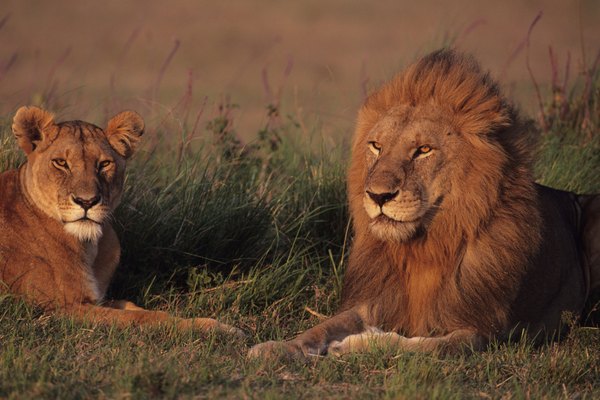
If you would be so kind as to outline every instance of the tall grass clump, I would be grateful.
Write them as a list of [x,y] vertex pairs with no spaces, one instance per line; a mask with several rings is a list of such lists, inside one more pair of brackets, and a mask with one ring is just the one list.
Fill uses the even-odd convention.
[[540,103],[538,121],[541,133],[541,141],[536,165],[536,169],[540,182],[551,186],[580,193],[589,193],[600,192],[600,52],[591,66],[583,65],[579,78],[569,87],[570,58],[568,58],[564,70],[564,78],[560,79],[557,59],[550,47],[550,57],[552,70],[551,91]]
[[12,116],[6,116],[0,119],[0,172],[17,167],[24,161],[24,157],[21,151],[17,151],[17,146],[11,131],[11,126]]
[[[327,299],[335,298],[338,283],[328,283],[332,270],[341,264],[348,224],[346,215],[344,149],[328,148],[323,142],[310,147],[308,138],[300,136],[300,127],[291,117],[274,128],[268,126],[257,134],[255,139],[244,145],[234,128],[232,112],[220,112],[205,122],[202,130],[183,152],[179,143],[160,138],[161,132],[153,132],[159,137],[149,149],[138,154],[129,167],[123,204],[116,213],[115,222],[123,248],[122,265],[112,289],[115,296],[137,293],[141,302],[146,303],[166,292],[195,304],[192,308],[212,306],[202,303],[203,293],[213,293],[218,287],[235,288],[235,296],[216,296],[222,304],[211,303],[219,309],[232,306],[263,311],[273,303],[286,303],[296,311],[306,299],[315,284],[323,284],[330,289]],[[329,307],[331,303],[328,299],[323,307]]]

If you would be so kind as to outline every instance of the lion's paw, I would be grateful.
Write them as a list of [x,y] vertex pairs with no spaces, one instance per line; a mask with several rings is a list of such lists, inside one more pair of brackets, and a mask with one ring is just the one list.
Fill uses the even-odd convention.
[[396,345],[406,339],[393,332],[369,331],[358,334],[350,335],[346,337],[341,341],[332,341],[328,348],[328,354],[339,356],[350,353],[366,352],[376,348],[384,348]]
[[359,352],[363,350],[368,346],[369,338],[368,340],[369,334],[357,334],[353,335],[346,336],[342,341],[332,341],[329,345],[328,350],[328,354],[336,356],[340,356],[345,354]]

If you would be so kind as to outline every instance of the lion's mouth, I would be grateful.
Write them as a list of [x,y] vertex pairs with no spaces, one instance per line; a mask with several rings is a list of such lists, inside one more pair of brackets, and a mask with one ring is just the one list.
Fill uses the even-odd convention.
[[63,222],[64,224],[73,223],[81,223],[79,222],[88,223],[94,223],[100,225],[102,224],[86,215],[82,217],[77,219],[71,220],[64,220],[63,218]]
[[395,231],[403,231],[407,229],[412,230],[420,225],[420,219],[416,218],[409,220],[403,220],[399,221],[389,217],[382,213],[378,217],[372,218],[369,224],[370,228],[377,231],[383,230],[388,232]]
[[396,224],[400,225],[406,223],[413,223],[419,221],[420,217],[416,216],[412,218],[407,218],[400,220],[395,219],[390,217],[383,213],[382,213],[377,216],[378,217],[372,218],[372,224],[390,224],[394,225]]
[[408,200],[396,199],[380,204],[373,200],[370,195],[365,195],[363,202],[364,208],[372,223],[395,223],[399,224],[406,223],[414,223],[421,219],[426,210],[426,203],[418,199]]
[[419,233],[421,229],[421,222],[420,218],[416,218],[409,220],[398,221],[389,217],[384,214],[381,214],[376,217],[371,219],[369,226],[370,231],[378,238],[385,241],[400,242],[409,240]]
[[384,212],[385,208],[380,208],[376,215],[372,215],[369,224],[369,228],[372,233],[381,240],[401,242],[410,240],[425,233],[437,213],[440,209],[440,205],[444,196],[440,196],[429,208],[422,207],[417,209],[413,208],[409,210],[396,208],[393,213],[394,218]]

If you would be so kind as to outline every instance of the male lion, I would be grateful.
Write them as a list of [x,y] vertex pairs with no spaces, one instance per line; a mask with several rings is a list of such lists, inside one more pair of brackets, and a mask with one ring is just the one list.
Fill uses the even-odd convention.
[[464,347],[482,349],[493,339],[504,340],[524,329],[532,336],[545,337],[558,333],[563,312],[580,313],[591,288],[600,285],[600,196],[580,196],[535,184],[531,170],[531,128],[500,93],[498,87],[473,59],[446,49],[427,55],[369,97],[359,112],[348,176],[348,193],[354,230],[354,239],[344,280],[341,309],[338,314],[289,341],[260,343],[250,350],[250,356],[338,354],[366,350],[373,344],[411,351],[456,351]]
[[17,170],[11,170],[0,174],[0,292],[11,292],[47,309],[100,323],[115,323],[120,325],[172,323],[179,327],[202,330],[215,330],[238,333],[237,329],[208,318],[183,319],[172,317],[163,312],[145,310],[127,301],[102,301],[120,257],[120,244],[110,223],[111,213],[119,203],[123,190],[126,159],[131,156],[144,130],[144,122],[137,113],[129,111],[122,112],[110,120],[106,130],[82,121],[54,122],[53,115],[37,107],[21,107],[14,117],[12,129],[20,147],[27,155],[27,162]]

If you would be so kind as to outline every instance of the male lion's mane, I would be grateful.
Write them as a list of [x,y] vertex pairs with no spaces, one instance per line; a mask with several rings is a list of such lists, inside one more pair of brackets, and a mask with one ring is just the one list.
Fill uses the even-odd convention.
[[[541,218],[538,209],[536,191],[531,171],[532,148],[530,126],[506,100],[488,74],[482,72],[475,59],[447,50],[441,50],[422,59],[371,95],[359,111],[348,181],[350,210],[355,234],[353,247],[344,280],[341,311],[359,304],[367,304],[384,330],[394,330],[408,336],[425,336],[444,333],[466,326],[476,327],[482,334],[491,336],[505,329],[514,312],[511,305],[518,302],[522,281],[527,279],[525,268],[539,247]],[[464,138],[466,145],[461,153],[462,165],[450,167],[452,188],[440,206],[442,210],[419,237],[406,242],[381,241],[369,232],[367,215],[362,203],[368,173],[364,153],[367,135],[377,122],[391,110],[400,106],[419,111],[432,106],[441,111],[458,134]]]

